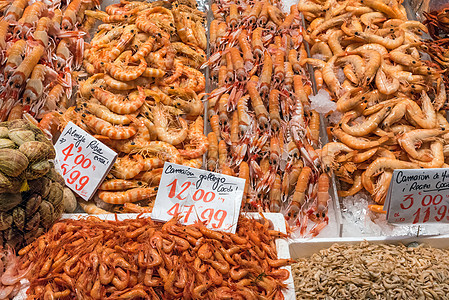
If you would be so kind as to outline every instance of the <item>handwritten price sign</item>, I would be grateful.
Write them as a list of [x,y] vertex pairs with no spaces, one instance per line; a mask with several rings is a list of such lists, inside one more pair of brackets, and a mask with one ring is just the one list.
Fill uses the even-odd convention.
[[391,223],[408,224],[443,223],[449,223],[449,169],[417,169],[415,170],[394,170],[393,176],[384,205],[387,211],[387,221]]
[[75,192],[85,200],[89,200],[105,177],[115,160],[117,155],[114,151],[71,122],[68,123],[55,145],[56,155],[56,165],[68,186]]
[[173,218],[174,215],[179,215],[183,217],[179,221],[184,224],[192,224],[199,220],[205,222],[209,228],[222,231],[235,232],[240,210],[245,182],[243,179],[179,165],[165,162],[163,172],[151,217],[156,220],[167,221]]

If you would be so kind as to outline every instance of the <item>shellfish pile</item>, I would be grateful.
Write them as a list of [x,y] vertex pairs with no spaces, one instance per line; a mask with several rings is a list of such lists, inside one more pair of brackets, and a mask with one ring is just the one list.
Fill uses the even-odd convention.
[[63,200],[64,179],[55,171],[53,164],[49,160],[55,158],[55,152],[51,143],[45,136],[41,130],[24,120],[16,120],[8,122],[0,123],[0,244],[7,244],[17,249],[31,242],[53,224],[61,215],[64,209]]
[[[339,193],[341,197],[350,196],[364,189],[371,194],[376,203],[383,205],[394,169],[411,169],[448,167],[448,132],[449,124],[446,119],[446,112],[442,109],[447,103],[446,88],[439,72],[431,62],[424,60],[419,49],[422,33],[427,31],[426,27],[420,22],[408,20],[403,6],[400,1],[391,0],[390,5],[374,0],[353,1],[349,4],[343,1],[325,1],[318,3],[306,0],[300,0],[297,7],[304,15],[309,24],[303,38],[311,44],[311,58],[304,59],[300,64],[309,64],[314,67],[317,86],[328,90],[336,103],[337,110],[340,114],[336,125],[329,129],[329,134],[335,141],[324,146],[320,153],[322,166],[326,172],[333,171],[343,184]],[[377,210],[382,207],[374,206]]]
[[196,4],[187,1],[177,2],[159,1],[150,3],[123,1],[106,7],[105,11],[85,11],[103,22],[85,51],[83,66],[90,77],[81,82],[76,106],[67,110],[62,117],[61,123],[72,121],[120,154],[106,180],[95,197],[96,203],[79,202],[87,213],[106,213],[124,208],[128,212],[142,212],[150,210],[157,188],[165,161],[201,168],[202,156],[207,151],[208,141],[203,132],[204,125],[202,117],[204,107],[201,99],[205,88],[205,77],[198,69],[206,59],[205,13],[196,9]]
[[[296,5],[291,6],[289,14],[282,12],[280,1],[257,1],[253,4],[248,1],[231,1],[227,3],[216,1],[210,6],[215,19],[210,23],[210,42],[213,53],[207,63],[214,78],[216,88],[212,91],[208,100],[208,117],[212,131],[208,136],[209,146],[207,166],[209,170],[229,175],[236,175],[247,180],[244,193],[244,209],[248,211],[258,211],[283,212],[291,224],[301,228],[301,233],[315,235],[328,224],[327,208],[329,196],[318,190],[328,191],[329,180],[325,174],[318,180],[320,175],[318,154],[315,149],[319,146],[320,124],[320,114],[312,108],[309,100],[312,90],[308,72],[299,64],[307,55],[302,35],[301,19]],[[314,222],[314,227],[307,229],[310,220]]]

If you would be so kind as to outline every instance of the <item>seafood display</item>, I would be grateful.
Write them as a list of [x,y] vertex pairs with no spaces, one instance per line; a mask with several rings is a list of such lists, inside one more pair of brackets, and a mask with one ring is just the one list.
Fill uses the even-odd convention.
[[0,47],[2,51],[2,57],[0,66],[2,82],[0,89],[0,121],[10,120],[20,118],[25,114],[29,118],[41,119],[45,112],[58,110],[63,111],[71,105],[72,89],[74,85],[73,72],[81,67],[84,44],[84,39],[95,23],[95,19],[85,14],[86,10],[92,9],[101,3],[97,1],[87,1],[75,0],[68,3],[64,1],[38,1],[14,0],[16,1],[2,1],[0,25]]
[[297,299],[432,299],[445,299],[449,290],[449,271],[448,250],[432,248],[422,244],[413,243],[409,245],[370,244],[366,241],[360,244],[354,245],[336,244],[307,258],[302,258],[292,265],[292,272],[294,277]]
[[106,179],[100,187],[94,203],[79,202],[87,213],[102,213],[115,212],[122,208],[126,212],[147,212],[151,210],[165,161],[200,168],[209,142],[204,133],[204,122],[202,116],[204,109],[202,99],[205,89],[205,77],[198,69],[206,60],[205,14],[195,8],[194,3],[156,1],[151,3],[122,1],[106,7],[106,12],[86,10],[86,14],[103,22],[85,51],[83,65],[90,77],[80,83],[77,105],[68,109],[62,116],[50,113],[47,129],[52,132],[59,130],[56,124],[61,123],[60,130],[68,121],[72,121],[117,152],[119,156]]
[[0,251],[0,299],[13,299],[19,292],[22,286],[20,280],[24,278],[27,272],[26,270],[21,272],[17,273],[18,268],[20,267],[20,263],[19,259],[14,252],[11,247],[5,248],[1,248]]
[[[283,13],[279,1],[256,1],[253,5],[246,1],[232,2],[227,3],[215,2],[211,5],[214,19],[210,24],[210,45],[212,53],[208,61],[204,66],[208,66],[216,87],[209,95],[207,114],[211,130],[208,136],[209,144],[209,151],[207,155],[207,169],[229,175],[236,175],[247,180],[244,195],[244,209],[248,211],[260,211],[283,212],[289,222],[305,234],[317,235],[328,223],[327,208],[329,197],[329,177],[325,174],[320,175],[318,154],[315,149],[319,147],[320,117],[316,111],[312,110],[308,96],[313,93],[307,72],[299,65],[307,56],[302,34],[301,19],[296,5],[291,6],[290,13]],[[314,227],[307,229],[309,220],[315,222]]]
[[245,299],[250,298],[283,299],[282,290],[290,272],[282,267],[292,262],[288,259],[278,259],[274,239],[285,237],[282,233],[270,229],[269,221],[265,219],[260,222],[253,219],[240,218],[236,234],[212,231],[200,223],[188,226],[182,226],[174,219],[164,224],[145,218],[130,219],[122,221],[103,221],[93,216],[80,220],[63,220],[55,224],[50,231],[19,252],[21,256],[21,270],[29,270],[26,276],[30,283],[28,295],[36,300],[51,297],[59,299],[182,299]]
[[[449,10],[443,6],[439,10],[428,12],[423,12],[425,19],[423,23],[427,26],[429,34],[432,39],[423,41],[423,44],[420,45],[420,49],[430,55],[435,64],[435,66],[440,68],[445,84],[449,85],[449,73],[448,69],[449,63],[449,54],[448,50],[449,46],[449,41],[448,37],[449,31]],[[445,106],[446,110],[449,107]]]
[[[329,128],[328,133],[335,140],[323,146],[320,155],[323,170],[336,174],[341,184],[339,195],[343,197],[353,195],[364,189],[371,194],[376,203],[383,204],[394,169],[410,169],[446,167],[449,126],[443,109],[447,100],[445,83],[440,73],[433,63],[422,59],[420,49],[421,42],[420,35],[428,29],[420,22],[407,20],[405,9],[400,3],[394,0],[388,5],[381,1],[374,0],[354,1],[349,3],[345,1],[315,3],[307,0],[299,0],[298,7],[309,23],[303,37],[311,44],[310,53],[312,57],[303,59],[301,65],[308,64],[314,67],[317,87],[326,89],[336,103],[337,110],[340,115],[335,125]],[[333,9],[327,9],[331,5]]]
[[24,120],[14,120],[0,123],[0,234],[0,246],[9,245],[9,247],[17,250],[33,241],[38,236],[51,226],[61,215],[64,210],[64,192],[67,199],[73,193],[69,190],[64,191],[64,179],[55,171],[53,163],[49,161],[55,157],[55,153],[51,143],[40,129]]

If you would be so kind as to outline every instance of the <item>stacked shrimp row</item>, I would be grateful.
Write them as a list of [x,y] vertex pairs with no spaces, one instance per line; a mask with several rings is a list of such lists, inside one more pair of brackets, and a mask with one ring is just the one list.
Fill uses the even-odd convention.
[[284,299],[282,292],[291,272],[284,267],[293,260],[278,257],[275,239],[287,237],[283,233],[270,229],[270,222],[266,219],[259,221],[240,217],[236,234],[210,230],[201,222],[188,226],[180,225],[175,218],[165,223],[153,221],[149,218],[128,219],[121,221],[103,221],[93,216],[80,220],[63,220],[56,224],[45,234],[28,246],[19,251],[21,258],[20,263],[13,255],[17,273],[6,274],[1,278],[3,283],[20,280],[24,277],[31,283],[27,294],[34,299],[168,299]]
[[430,62],[423,61],[419,52],[420,36],[427,28],[419,22],[407,20],[404,7],[395,0],[331,1],[314,2],[307,0],[300,0],[298,7],[310,23],[304,37],[312,46],[310,51],[313,58],[303,59],[302,64],[308,63],[315,67],[316,82],[319,87],[324,84],[336,102],[337,109],[342,115],[341,120],[329,131],[336,141],[324,146],[321,152],[322,165],[328,171],[332,170],[349,190],[340,190],[340,196],[353,195],[363,189],[369,192],[377,203],[383,204],[394,169],[417,168],[436,168],[446,166],[445,160],[449,152],[444,150],[449,140],[449,125],[445,117],[445,112],[440,110],[446,101],[445,87],[440,75],[432,66]]
[[[160,1],[151,3],[123,1],[106,7],[106,12],[99,11],[90,13],[103,21],[85,53],[84,67],[91,76],[80,84],[77,106],[71,108],[62,116],[63,122],[73,121],[117,152],[119,156],[105,182],[100,186],[96,201],[101,204],[101,208],[111,211],[116,210],[116,205],[125,205],[126,211],[140,212],[150,210],[151,200],[155,195],[165,161],[200,168],[202,164],[202,155],[206,152],[208,144],[207,138],[203,133],[204,122],[201,116],[205,110],[201,99],[205,86],[205,76],[197,69],[207,59],[204,50],[207,46],[205,42],[204,14],[193,7],[185,4]],[[103,213],[107,212],[92,203],[80,203],[88,213]],[[135,205],[140,201],[141,206]]]
[[40,119],[45,112],[57,110],[63,110],[68,107],[72,92],[72,71],[81,66],[84,43],[83,38],[95,23],[95,19],[86,15],[85,11],[99,5],[98,1],[87,1],[75,0],[66,5],[60,1],[56,3],[40,1],[15,0],[7,3],[1,8],[2,14],[0,21],[0,47],[4,56],[0,67],[3,75],[0,98],[0,121],[11,119],[19,119],[25,111],[29,118],[36,117]]
[[312,218],[321,225],[311,233],[316,234],[327,222],[327,208],[328,194],[324,193],[317,200],[317,189],[327,192],[329,180],[325,174],[318,182],[318,155],[314,149],[319,143],[319,114],[310,108],[308,96],[312,91],[306,72],[300,66],[299,61],[308,57],[302,40],[299,13],[295,5],[291,7],[289,15],[280,11],[280,3],[275,1],[256,1],[253,5],[248,2],[213,3],[211,7],[215,18],[210,25],[210,42],[213,52],[208,62],[218,87],[211,92],[208,103],[208,116],[212,130],[208,135],[209,147],[207,166],[208,170],[217,171],[246,179],[244,198],[244,210],[283,212],[292,224],[301,225],[302,232],[306,232],[308,219]]

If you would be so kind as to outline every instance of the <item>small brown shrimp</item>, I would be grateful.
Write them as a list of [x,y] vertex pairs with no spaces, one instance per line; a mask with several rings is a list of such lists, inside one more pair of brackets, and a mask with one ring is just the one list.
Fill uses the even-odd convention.
[[143,200],[148,199],[156,195],[158,187],[152,188],[135,188],[120,192],[99,191],[98,197],[105,202],[111,204],[123,204],[131,202],[135,202]]
[[109,109],[114,112],[120,114],[129,114],[133,113],[137,110],[144,104],[146,96],[144,90],[140,87],[138,87],[138,91],[135,91],[130,94],[126,101],[123,97],[110,92],[98,87],[92,88],[96,99],[97,99]]
[[83,114],[82,116],[83,120],[87,126],[97,134],[108,137],[113,140],[121,140],[130,138],[135,135],[137,131],[135,127],[131,126],[123,127],[125,126],[115,126],[108,122],[94,116],[90,114]]
[[114,176],[119,179],[123,179],[127,180],[133,178],[142,171],[144,167],[143,163],[139,159],[133,158],[128,155],[126,156],[117,158],[116,161],[110,171],[110,173]]
[[136,188],[142,186],[142,182],[134,180],[116,179],[109,179],[111,180],[106,180],[100,185],[98,189],[100,190],[113,191],[118,191],[127,189]]

